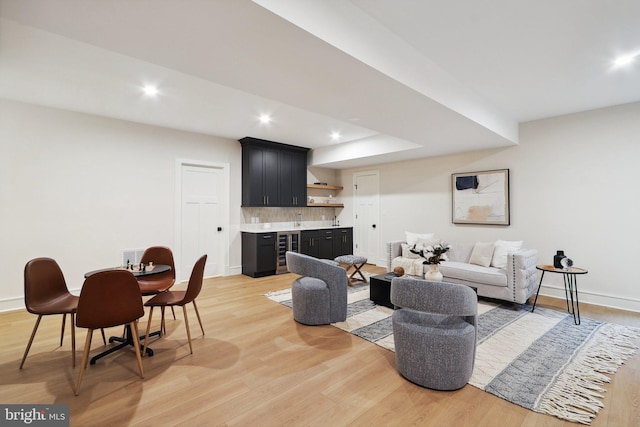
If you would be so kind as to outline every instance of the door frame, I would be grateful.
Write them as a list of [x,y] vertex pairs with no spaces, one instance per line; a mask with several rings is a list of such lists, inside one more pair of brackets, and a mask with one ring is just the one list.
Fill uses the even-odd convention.
[[[374,250],[374,260],[369,259],[367,263],[374,263],[374,265],[379,265],[379,258],[380,250],[379,248],[380,230],[380,174],[379,170],[367,170],[353,173],[352,181],[353,185],[353,222],[354,226],[357,224],[356,217],[357,196],[356,191],[357,178],[361,176],[374,175],[376,180],[377,194],[376,194],[378,210],[375,212],[376,218],[376,225]],[[362,243],[356,241],[356,236],[359,234],[354,231],[354,238],[353,245],[360,244]]]
[[[176,278],[183,277],[182,266],[182,205],[182,170],[184,166],[191,166],[221,170],[223,181],[223,187],[220,199],[224,205],[221,213],[222,231],[218,263],[222,266],[223,276],[229,275],[229,208],[230,201],[229,188],[229,163],[207,162],[207,161],[184,159],[176,159],[175,180],[175,249],[174,253],[176,269]],[[188,280],[190,272],[187,272],[185,280]]]

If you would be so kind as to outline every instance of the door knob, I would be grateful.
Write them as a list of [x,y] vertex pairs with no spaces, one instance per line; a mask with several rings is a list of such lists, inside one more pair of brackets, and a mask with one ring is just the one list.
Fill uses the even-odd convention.
[[376,228],[376,224],[373,224],[372,227],[373,228],[375,229]]

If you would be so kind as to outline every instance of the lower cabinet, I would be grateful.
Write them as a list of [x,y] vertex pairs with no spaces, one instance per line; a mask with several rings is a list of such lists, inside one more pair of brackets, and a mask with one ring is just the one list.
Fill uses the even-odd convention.
[[[256,278],[275,274],[278,267],[278,250],[277,233],[273,232],[265,233],[258,233],[242,232],[242,274]],[[321,259],[333,259],[338,256],[353,253],[353,230],[351,227],[339,228],[308,230],[300,231],[300,252]]]
[[319,251],[319,243],[318,239],[319,235],[319,230],[307,230],[301,231],[300,248],[300,252],[307,255],[312,256],[317,258]]
[[301,252],[308,255],[323,259],[333,259],[338,256],[353,253],[353,228],[347,228],[324,229],[316,230],[306,230],[301,232]]
[[348,255],[353,254],[353,228],[340,228],[333,230],[333,250],[334,258],[338,256],[344,255]]
[[276,233],[252,233],[242,232],[242,274],[252,277],[261,277],[275,274],[277,266],[277,238]]

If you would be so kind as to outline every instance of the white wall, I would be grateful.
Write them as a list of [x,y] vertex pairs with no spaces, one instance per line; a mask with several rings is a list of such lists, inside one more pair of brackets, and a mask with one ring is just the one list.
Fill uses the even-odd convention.
[[[389,164],[367,169],[380,170],[380,243],[378,264],[384,265],[384,242],[403,238],[404,231],[431,232],[448,241],[525,240],[525,247],[539,249],[539,263],[551,264],[556,250],[561,249],[580,267],[587,268],[590,273],[577,279],[581,301],[640,311],[640,285],[637,273],[637,258],[640,253],[640,102],[526,123],[520,127],[520,145],[515,147]],[[451,173],[496,169],[509,168],[511,181],[511,226],[454,225],[451,221]],[[561,275],[546,274],[541,294],[563,296]],[[344,197],[350,197],[354,172],[365,169],[341,170],[340,181],[345,186]],[[352,213],[349,207],[341,214],[348,218]]]
[[[0,269],[2,276],[0,287],[0,310],[23,306],[23,267],[29,259],[42,256],[56,258],[64,273],[69,288],[76,291],[81,288],[84,272],[119,264],[120,250],[160,244],[175,249],[175,176],[177,159],[184,159],[229,164],[230,182],[241,182],[241,145],[236,141],[21,103],[0,99]],[[240,263],[240,195],[239,191],[230,191],[230,219],[228,264],[224,271],[238,270]]]

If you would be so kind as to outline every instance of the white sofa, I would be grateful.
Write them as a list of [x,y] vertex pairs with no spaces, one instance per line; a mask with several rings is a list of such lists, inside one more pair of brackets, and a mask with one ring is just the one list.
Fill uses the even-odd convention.
[[[470,262],[475,243],[452,243],[450,250],[447,254],[449,260],[440,262],[439,269],[443,276],[443,281],[468,285],[476,288],[479,296],[523,304],[535,293],[537,286],[536,279],[537,250],[531,249],[518,249],[514,251],[504,251],[503,256],[506,255],[506,264],[503,269],[500,262],[500,267],[479,265]],[[405,247],[405,255],[408,255],[406,251],[406,241],[398,241],[387,242],[387,270],[392,271],[397,266],[402,266],[407,274],[422,274],[427,271],[429,265],[421,265],[423,258],[413,259],[403,256],[403,243]]]

